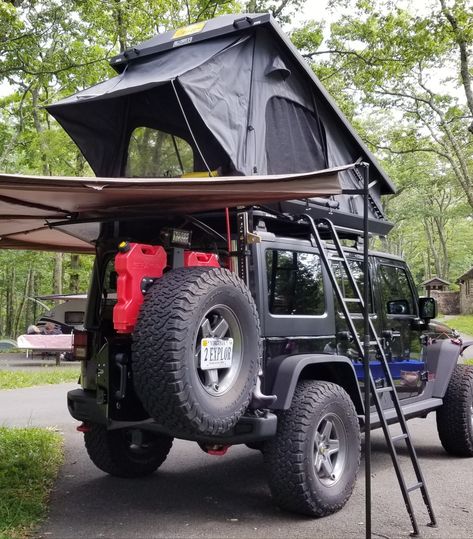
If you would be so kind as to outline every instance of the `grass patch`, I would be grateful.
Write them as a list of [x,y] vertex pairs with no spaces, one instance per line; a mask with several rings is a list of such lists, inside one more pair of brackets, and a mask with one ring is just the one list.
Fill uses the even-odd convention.
[[18,539],[26,537],[31,529],[45,515],[49,493],[63,459],[62,440],[60,435],[50,430],[35,428],[0,428],[0,539]]
[[453,328],[461,333],[464,333],[469,335],[473,335],[473,315],[460,315],[453,318],[443,319],[438,320],[447,325],[452,328]]
[[40,370],[32,371],[0,371],[0,390],[5,389],[13,389],[38,385],[55,384],[67,382],[77,381],[80,373],[79,367],[45,367]]

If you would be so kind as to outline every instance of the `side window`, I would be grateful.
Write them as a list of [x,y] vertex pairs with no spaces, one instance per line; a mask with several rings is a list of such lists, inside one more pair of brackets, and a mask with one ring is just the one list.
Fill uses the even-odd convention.
[[191,146],[183,139],[168,133],[146,127],[137,127],[130,136],[125,176],[130,177],[179,177],[184,174],[193,172],[193,152]]
[[412,315],[416,314],[414,306],[414,298],[405,269],[400,267],[382,264],[381,263],[380,268],[381,293],[383,304],[383,308],[387,314],[396,315]]
[[[344,297],[355,299],[356,297],[355,292],[350,284],[350,283],[341,263],[337,263],[334,267],[334,272]],[[348,263],[353,276],[363,299],[364,297],[364,281],[363,262],[360,260],[348,259]],[[350,305],[350,312],[357,313],[361,313],[362,311],[360,305],[354,303]],[[372,311],[372,304],[371,295],[370,293],[369,300],[370,313]],[[339,306],[340,313],[342,311],[341,306]]]
[[270,313],[280,315],[302,315],[313,316],[325,314],[325,302],[323,286],[321,264],[318,256],[314,254],[285,250],[267,249],[266,254],[266,262],[268,289],[268,304]]
[[103,288],[106,292],[108,294],[116,292],[117,286],[117,274],[115,268],[114,258],[112,256],[108,261],[105,269],[103,283]]

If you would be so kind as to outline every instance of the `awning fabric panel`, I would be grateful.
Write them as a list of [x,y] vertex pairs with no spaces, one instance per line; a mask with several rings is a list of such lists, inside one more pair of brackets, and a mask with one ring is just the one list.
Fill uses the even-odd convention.
[[[83,178],[28,176],[0,174],[0,248],[35,249],[66,251],[93,251],[91,244],[74,236],[74,230],[83,221],[99,221],[129,217],[145,217],[159,213],[176,215],[209,211],[230,207],[262,204],[286,200],[328,196],[342,193],[338,178],[339,172],[353,167],[353,164],[341,167],[300,174],[263,176],[246,176],[189,179],[179,178],[142,179],[138,178]],[[70,227],[64,226],[64,222],[71,222]],[[65,233],[66,228],[71,228],[70,233]],[[61,229],[54,226],[61,223]]]

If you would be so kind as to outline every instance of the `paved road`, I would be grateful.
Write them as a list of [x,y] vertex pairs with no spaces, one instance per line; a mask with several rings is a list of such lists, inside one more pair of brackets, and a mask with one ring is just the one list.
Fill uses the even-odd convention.
[[[363,470],[352,498],[340,513],[320,520],[314,520],[282,512],[272,505],[265,481],[261,454],[245,447],[233,447],[225,457],[212,457],[205,454],[193,443],[176,441],[170,455],[159,471],[151,477],[137,480],[128,480],[110,477],[97,470],[88,459],[82,443],[82,435],[75,431],[76,422],[69,417],[65,405],[65,392],[75,384],[0,391],[0,424],[54,426],[65,433],[66,461],[52,496],[49,518],[38,532],[37,537],[57,539],[80,538],[197,538],[201,537],[238,538],[316,538],[354,538],[364,536]],[[424,420],[415,420],[410,423],[440,525],[437,530],[422,526],[422,537],[427,538],[471,538],[473,507],[473,460],[463,460],[449,457],[441,448],[437,438],[434,416]],[[373,531],[387,538],[406,538],[410,529],[389,457],[380,431],[373,434]],[[417,494],[413,499],[418,510],[419,524],[428,522]]]

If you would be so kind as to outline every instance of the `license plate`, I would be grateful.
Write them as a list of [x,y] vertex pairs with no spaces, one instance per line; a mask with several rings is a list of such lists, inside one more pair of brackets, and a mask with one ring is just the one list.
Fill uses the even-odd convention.
[[201,340],[200,367],[203,370],[230,368],[232,363],[233,343],[233,339],[231,338],[222,339],[216,338],[205,338]]

